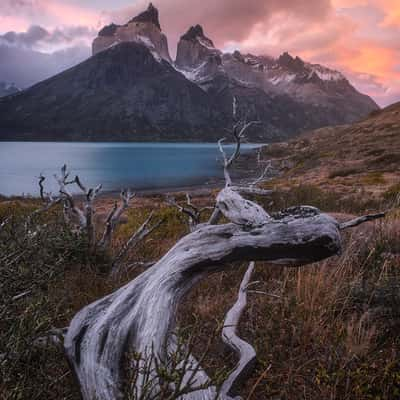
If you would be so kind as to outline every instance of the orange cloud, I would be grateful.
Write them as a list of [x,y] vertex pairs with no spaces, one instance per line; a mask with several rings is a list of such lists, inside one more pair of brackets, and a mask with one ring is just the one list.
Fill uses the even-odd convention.
[[385,17],[384,24],[391,26],[391,25],[400,26],[400,2],[397,0],[382,0],[381,5],[385,13]]

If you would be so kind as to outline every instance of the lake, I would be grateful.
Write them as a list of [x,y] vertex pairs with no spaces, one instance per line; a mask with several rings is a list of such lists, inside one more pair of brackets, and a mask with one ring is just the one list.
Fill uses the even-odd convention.
[[[216,143],[106,143],[58,142],[0,142],[0,194],[8,196],[15,195],[38,195],[37,177],[41,174],[47,177],[46,182],[46,190],[54,193],[58,191],[53,175],[58,172],[63,164],[67,164],[72,176],[79,175],[82,181],[89,186],[94,186],[101,183],[104,191],[116,191],[122,188],[131,188],[135,190],[163,189],[208,184],[215,182],[223,177],[223,173],[220,161],[221,157]],[[248,152],[261,145],[243,144],[242,153]],[[228,153],[233,150],[233,146],[226,146]]]

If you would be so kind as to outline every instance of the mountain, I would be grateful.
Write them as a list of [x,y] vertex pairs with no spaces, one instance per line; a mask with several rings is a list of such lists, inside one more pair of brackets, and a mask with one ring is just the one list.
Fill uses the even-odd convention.
[[62,73],[40,83],[22,92],[0,99],[0,139],[75,140],[199,140],[215,139],[214,134],[224,123],[216,105],[205,92],[178,72],[166,61],[157,57],[143,44],[132,42],[123,42],[99,53],[80,64]]
[[236,97],[240,119],[259,121],[248,134],[248,140],[261,142],[281,140],[318,127],[353,122],[379,108],[370,98],[357,92],[343,75],[319,65],[307,63],[286,53],[276,59],[266,56],[243,55],[237,51],[232,54],[225,54],[215,47],[200,25],[192,26],[179,40],[175,64],[170,58],[166,36],[162,32],[157,9],[150,3],[149,8],[123,25],[110,24],[101,29],[92,46],[93,56],[88,60],[29,89],[0,101],[0,138],[66,140],[157,140],[214,141],[220,138],[232,123],[232,101]]
[[111,24],[101,29],[98,35],[93,42],[92,49],[93,55],[119,43],[129,41],[142,43],[148,47],[155,54],[168,62],[172,63],[168,48],[167,37],[162,33],[157,9],[150,3],[148,9],[130,20],[126,25],[122,25]]
[[178,44],[176,66],[189,79],[196,83],[205,90],[213,90],[220,85],[221,77],[224,76],[237,86],[260,89],[272,99],[280,99],[284,94],[301,105],[308,107],[318,114],[313,116],[306,115],[307,122],[301,125],[294,131],[303,130],[309,125],[314,126],[334,125],[353,122],[365,116],[370,112],[379,108],[371,98],[358,92],[340,72],[329,69],[317,64],[306,63],[298,57],[294,58],[286,52],[276,59],[264,56],[257,56],[250,54],[242,55],[238,50],[231,54],[224,54],[214,47],[213,42],[205,35],[202,27],[198,25],[190,28],[188,32],[182,36]]
[[[22,88],[26,88],[38,82],[51,77],[58,73],[79,63],[86,59],[90,56],[90,49],[86,47],[74,47],[48,54],[32,50],[5,45],[0,45],[0,80],[6,82],[14,82],[17,87]],[[26,64],[29,59],[29,66]]]
[[16,87],[14,83],[9,83],[0,81],[0,97],[3,97],[8,95],[13,94],[19,91],[21,90],[17,87]]
[[281,177],[273,180],[269,185],[281,188],[291,188],[301,182],[319,187],[329,192],[335,192],[341,194],[344,198],[361,195],[363,202],[383,197],[388,199],[396,195],[400,192],[399,172],[400,168],[400,103],[396,103],[382,110],[371,113],[368,117],[357,123],[333,127],[321,128],[301,135],[285,143],[276,143],[264,148],[262,156],[263,160],[271,160],[275,168],[281,171]]

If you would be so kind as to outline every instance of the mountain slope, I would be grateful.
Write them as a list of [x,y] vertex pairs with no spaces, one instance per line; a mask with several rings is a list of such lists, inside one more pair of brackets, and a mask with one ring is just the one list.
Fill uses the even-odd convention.
[[354,194],[362,195],[365,200],[390,192],[390,188],[397,186],[400,192],[400,102],[379,111],[373,112],[369,117],[355,124],[335,127],[322,128],[302,135],[286,143],[276,143],[263,149],[263,158],[272,160],[274,165],[281,173],[280,178],[274,180],[271,184],[285,187],[304,183],[313,184],[331,191],[339,192],[346,196]]
[[222,125],[221,118],[216,112],[213,102],[200,88],[186,79],[166,61],[156,59],[145,45],[132,42],[125,42],[99,53],[83,63],[15,95],[9,96],[0,100],[0,138],[4,139],[75,140],[196,140],[206,139]]
[[[298,57],[294,58],[286,52],[278,58],[255,56],[250,54],[242,55],[238,50],[231,54],[224,54],[214,47],[213,41],[205,35],[202,27],[198,25],[190,28],[186,34],[182,36],[178,44],[176,66],[188,78],[206,90],[213,90],[220,85],[221,77],[225,77],[238,86],[260,89],[271,98],[281,99],[283,95],[298,103],[300,109],[309,107],[312,112],[305,115],[303,119],[304,124],[297,125],[292,134],[308,128],[354,122],[365,116],[370,112],[379,108],[371,98],[358,92],[340,72],[329,69],[317,64],[306,63]],[[280,116],[282,122],[284,117]]]

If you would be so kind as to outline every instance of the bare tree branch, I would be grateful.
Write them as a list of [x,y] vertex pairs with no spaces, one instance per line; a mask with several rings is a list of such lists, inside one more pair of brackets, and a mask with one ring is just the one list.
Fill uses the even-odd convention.
[[253,195],[270,196],[270,195],[275,192],[273,190],[263,189],[251,186],[239,186],[233,185],[235,186],[230,186],[230,189],[236,192],[246,195]]
[[379,213],[377,214],[373,214],[362,216],[346,222],[340,224],[339,227],[342,230],[349,229],[347,228],[355,227],[366,222],[371,221],[377,219],[384,218],[386,215],[386,213]]
[[251,261],[240,285],[237,301],[235,303],[226,315],[222,332],[222,338],[225,344],[228,346],[239,355],[239,360],[234,369],[223,383],[221,389],[222,396],[234,396],[234,392],[237,388],[248,376],[254,367],[256,359],[256,353],[254,348],[247,342],[240,338],[237,334],[238,327],[240,318],[247,304],[247,290],[255,264],[255,263]]
[[98,246],[104,249],[109,248],[112,238],[113,233],[116,226],[120,220],[123,213],[129,206],[130,200],[136,195],[129,190],[121,190],[120,196],[121,202],[119,207],[115,201],[113,209],[110,212],[107,218],[104,231],[102,237],[99,242]]
[[115,274],[117,271],[120,263],[123,258],[131,248],[135,246],[144,239],[156,229],[164,222],[164,218],[158,221],[152,225],[150,225],[153,219],[154,213],[152,212],[142,225],[139,228],[128,240],[122,248],[116,257],[113,262],[112,274]]
[[250,184],[250,186],[254,186],[256,185],[265,179],[265,178],[272,170],[272,162],[270,161],[269,160],[264,170],[259,178],[258,178]]
[[186,194],[186,207],[181,205],[177,203],[176,199],[170,195],[166,197],[166,202],[170,205],[175,207],[182,213],[187,215],[188,219],[188,223],[189,231],[192,232],[200,222],[200,218],[202,213],[211,207],[205,207],[200,210],[192,204],[190,196],[187,192]]
[[69,172],[67,172],[67,167],[65,163],[61,169],[61,174],[59,177],[56,173],[54,176],[59,186],[59,191],[61,195],[65,200],[65,204],[69,209],[77,218],[80,228],[86,228],[87,224],[86,217],[83,211],[76,206],[73,198],[72,194],[68,191],[67,186],[75,182],[76,181],[69,181],[67,180],[69,176]]
[[[223,147],[223,143],[227,138],[223,138],[218,141],[219,150],[222,155],[223,159],[224,174],[226,186],[231,186],[232,182],[229,171],[229,169],[233,163],[240,155],[241,142],[247,130],[253,125],[259,123],[259,121],[244,122],[239,121],[233,125],[232,134],[236,144],[235,149],[232,155],[228,158],[225,151]],[[237,114],[237,100],[235,96],[233,99],[233,117],[235,121]]]

